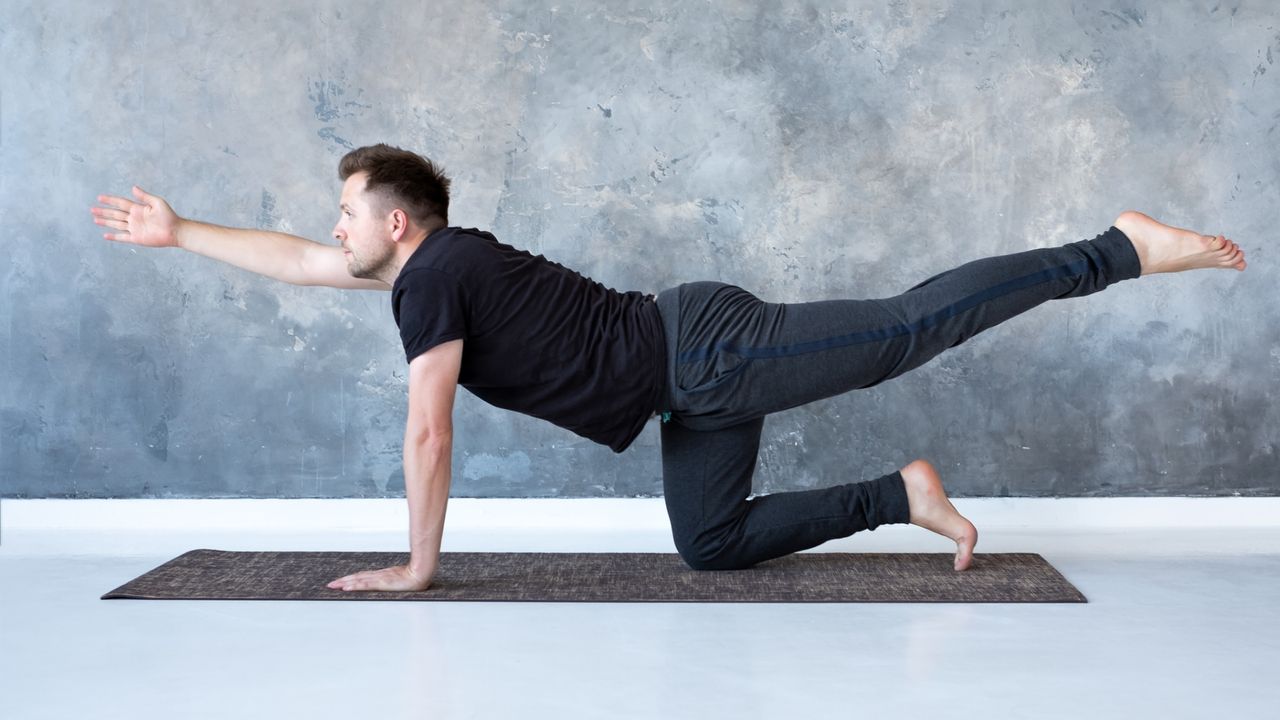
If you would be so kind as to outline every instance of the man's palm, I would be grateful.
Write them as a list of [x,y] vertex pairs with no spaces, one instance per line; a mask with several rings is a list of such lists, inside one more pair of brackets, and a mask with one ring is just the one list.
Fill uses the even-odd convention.
[[115,233],[103,233],[106,239],[153,247],[171,247],[177,245],[176,232],[179,218],[163,198],[146,193],[135,185],[132,190],[139,200],[107,195],[98,195],[98,201],[107,207],[91,207],[97,224],[123,231]]

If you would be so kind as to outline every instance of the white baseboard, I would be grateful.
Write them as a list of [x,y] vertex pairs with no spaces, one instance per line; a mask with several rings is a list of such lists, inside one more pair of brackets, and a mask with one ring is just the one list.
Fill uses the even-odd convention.
[[[0,499],[0,532],[15,530],[121,531],[126,532],[170,531],[321,532],[382,532],[408,528],[408,510],[404,498],[380,499]],[[952,503],[978,527],[1062,531],[1139,528],[1280,528],[1280,497],[1242,498],[1019,498],[956,498]],[[446,529],[515,531],[547,529],[568,532],[669,530],[669,524],[662,498],[595,499],[523,499],[453,498],[448,502]]]
[[[406,501],[394,499],[166,499],[0,500],[0,558],[29,556],[172,557],[192,549],[307,551],[407,551],[409,525]],[[1038,552],[1061,560],[1070,555],[1164,556],[1280,554],[1280,498],[958,498],[952,503],[980,529],[980,552]],[[608,499],[493,499],[453,498],[448,505],[441,551],[552,552],[676,552],[662,498]],[[830,541],[810,551],[877,552],[949,552],[955,549],[948,539],[909,524],[892,524]]]

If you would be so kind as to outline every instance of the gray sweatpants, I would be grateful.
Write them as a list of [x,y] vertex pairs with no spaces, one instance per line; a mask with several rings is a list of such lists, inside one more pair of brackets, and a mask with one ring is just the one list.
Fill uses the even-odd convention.
[[766,303],[741,287],[714,281],[689,282],[661,291],[656,298],[667,342],[667,394],[662,406],[661,437],[665,500],[677,551],[693,569],[739,569],[887,523],[907,523],[910,519],[903,478],[897,470],[873,480],[804,491],[771,493],[749,499],[764,416],[855,389],[871,387],[916,368],[978,333],[1051,299],[1085,296],[1140,274],[1139,258],[1130,240],[1113,226],[1093,239],[976,260],[929,278],[897,296],[880,299],[849,299],[794,303]]

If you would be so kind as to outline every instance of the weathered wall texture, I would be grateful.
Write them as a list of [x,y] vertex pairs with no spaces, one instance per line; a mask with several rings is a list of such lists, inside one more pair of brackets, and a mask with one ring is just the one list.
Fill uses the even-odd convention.
[[[755,491],[804,489],[876,477],[921,456],[933,460],[956,496],[1273,495],[1280,486],[1280,342],[1274,257],[1277,224],[1280,14],[1273,2],[870,2],[851,4],[736,2],[386,2],[67,3],[7,2],[0,31],[0,217],[7,232],[0,257],[0,475],[4,497],[370,497],[402,494],[401,443],[408,385],[388,293],[291,286],[179,250],[148,250],[106,241],[87,211],[99,192],[127,195],[133,182],[167,199],[180,214],[221,224],[275,229],[330,243],[340,189],[335,163],[350,148],[383,140],[439,159],[454,178],[453,224],[479,227],[618,289],[656,290],[695,278],[733,282],[773,302],[889,296],[967,260],[1094,237],[1129,207],[1182,227],[1232,236],[1249,252],[1247,272],[1209,270],[1130,281],[1089,297],[1045,303],[889,383],[769,416]],[[460,390],[456,409],[454,496],[652,496],[662,493],[656,421],[623,456],[539,420],[495,409]]]

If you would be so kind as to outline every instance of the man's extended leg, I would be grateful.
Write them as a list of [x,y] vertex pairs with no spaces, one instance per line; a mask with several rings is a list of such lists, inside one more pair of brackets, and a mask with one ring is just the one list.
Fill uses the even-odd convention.
[[[769,303],[732,284],[711,289],[702,303],[681,301],[681,332],[687,332],[676,360],[676,375],[684,406],[677,409],[682,422],[691,429],[706,430],[732,425],[856,389],[872,387],[914,369],[982,331],[1055,298],[1080,297],[1100,291],[1115,282],[1140,276],[1139,258],[1127,237],[1114,227],[1095,239],[975,260],[929,278],[898,295],[880,299],[845,299],[792,303]],[[689,312],[698,307],[705,316]]]
[[[1228,245],[1213,238],[1216,247],[1195,255],[1187,237],[1187,248],[1174,248],[1183,239],[1159,236],[1160,231],[1178,231],[1198,239],[1204,237],[1147,220],[1127,223],[1128,212],[1119,219],[1140,239],[1132,240],[1115,225],[1093,239],[976,260],[931,277],[899,295],[880,299],[848,299],[793,303],[766,303],[741,287],[715,282],[688,283],[680,288],[677,351],[674,360],[673,412],[688,429],[711,430],[736,425],[751,419],[857,389],[871,387],[912,370],[981,332],[1052,299],[1087,296],[1118,282],[1152,272],[1168,272],[1223,263]],[[1144,270],[1142,255],[1151,266]]]

